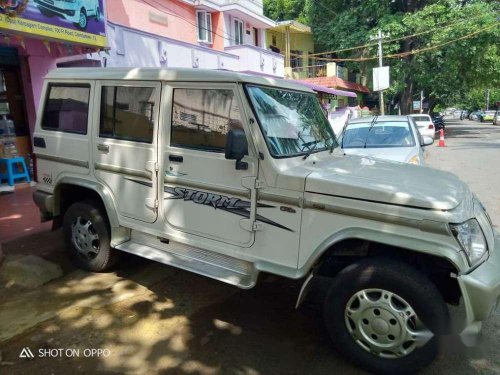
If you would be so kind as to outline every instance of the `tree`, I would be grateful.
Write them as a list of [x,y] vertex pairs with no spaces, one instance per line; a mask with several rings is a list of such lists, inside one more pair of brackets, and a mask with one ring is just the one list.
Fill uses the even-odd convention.
[[[412,98],[423,90],[432,105],[462,100],[467,92],[474,89],[482,90],[488,87],[492,88],[500,86],[500,53],[498,43],[500,39],[500,29],[498,25],[498,12],[493,1],[479,0],[394,0],[358,0],[354,1],[340,0],[315,0],[305,7],[305,17],[312,27],[318,50],[329,51],[367,44],[374,44],[371,39],[376,35],[379,29],[390,36],[388,41],[384,43],[384,55],[401,54],[392,58],[386,57],[383,63],[391,67],[391,88],[387,92],[387,98],[399,103],[403,113],[411,112]],[[335,53],[335,58],[364,58],[376,56],[376,45],[363,48]],[[377,63],[376,58],[367,61],[353,62],[346,62],[349,68],[361,71],[364,75],[371,76],[371,70]],[[391,41],[401,37],[406,38]],[[418,53],[412,51],[424,50]]]
[[306,16],[307,10],[307,0],[264,0],[264,14],[268,17],[275,21],[296,20],[303,23],[307,22]]

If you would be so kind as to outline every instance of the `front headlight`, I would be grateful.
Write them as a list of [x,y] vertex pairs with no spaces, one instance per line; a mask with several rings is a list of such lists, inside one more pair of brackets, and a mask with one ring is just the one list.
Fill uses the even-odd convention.
[[472,219],[460,224],[451,224],[451,228],[453,233],[464,250],[471,266],[473,266],[480,262],[488,251],[486,239],[480,226],[476,219]]
[[409,159],[408,163],[411,164],[420,165],[420,157],[417,155],[414,156],[410,159]]

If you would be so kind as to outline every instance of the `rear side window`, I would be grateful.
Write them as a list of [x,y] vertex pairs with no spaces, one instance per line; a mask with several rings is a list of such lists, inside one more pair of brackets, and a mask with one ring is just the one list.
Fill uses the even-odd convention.
[[90,90],[90,85],[81,84],[75,85],[49,84],[47,97],[42,119],[42,129],[81,134],[87,134],[88,113]]
[[174,89],[174,95],[172,117],[171,144],[173,146],[194,149],[211,152],[224,152],[226,141],[226,137],[229,130],[236,128],[243,129],[238,103],[233,91],[229,89]]
[[103,86],[101,94],[101,102],[100,125],[99,136],[101,137],[140,142],[152,143],[154,126],[155,96],[155,88],[151,87],[132,87],[110,86]]

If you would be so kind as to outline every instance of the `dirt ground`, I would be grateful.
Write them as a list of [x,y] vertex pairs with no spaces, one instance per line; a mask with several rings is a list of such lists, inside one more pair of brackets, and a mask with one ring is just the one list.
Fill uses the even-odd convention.
[[[339,357],[329,343],[321,319],[321,284],[298,311],[293,308],[301,283],[263,274],[254,289],[246,291],[203,277],[128,255],[112,272],[101,274],[87,273],[73,268],[65,253],[60,231],[52,232],[45,230],[9,241],[2,246],[6,255],[34,253],[61,264],[65,276],[33,291],[0,287],[0,374],[103,374],[116,373],[139,374],[328,374],[360,374],[359,370]],[[438,360],[425,370],[424,374],[500,374],[500,316],[495,316],[486,323],[482,343],[478,348],[469,349],[450,339]],[[35,359],[19,358],[21,351],[28,346]],[[451,309],[455,317],[461,317],[461,309]],[[437,159],[430,149],[429,161]],[[444,150],[439,150],[440,159]]]

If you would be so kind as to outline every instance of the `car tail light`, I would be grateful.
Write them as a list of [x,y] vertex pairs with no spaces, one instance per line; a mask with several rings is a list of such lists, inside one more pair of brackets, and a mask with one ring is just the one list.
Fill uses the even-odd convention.
[[434,125],[433,124],[429,124],[428,127],[428,129],[434,129]]

